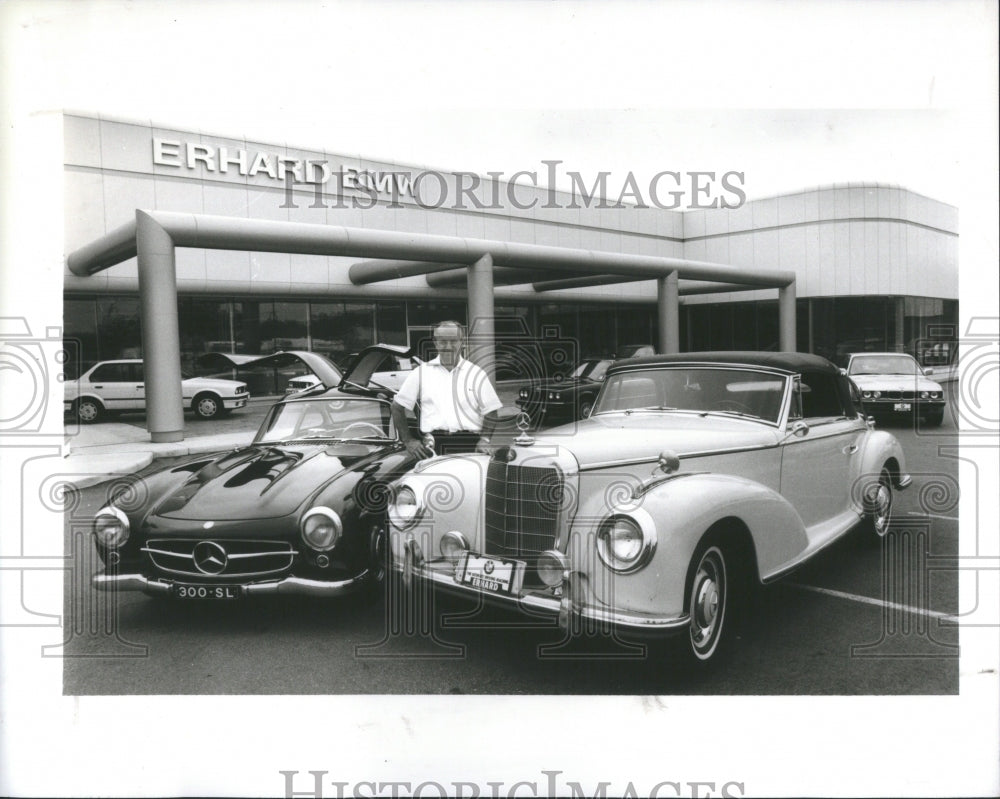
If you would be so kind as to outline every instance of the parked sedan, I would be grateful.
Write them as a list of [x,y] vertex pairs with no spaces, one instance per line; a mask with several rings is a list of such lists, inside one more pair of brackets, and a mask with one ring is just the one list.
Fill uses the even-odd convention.
[[582,361],[566,379],[544,381],[538,384],[522,387],[519,391],[517,405],[527,412],[542,425],[570,421],[588,416],[610,365],[613,361],[609,358],[590,358]]
[[856,353],[849,356],[846,373],[858,387],[866,412],[873,414],[904,414],[908,416],[922,416],[929,426],[939,426],[942,422],[946,403],[941,385],[925,376],[924,371],[910,354],[884,352],[880,353]]
[[[251,595],[290,594],[329,597],[360,591],[379,597],[386,572],[384,523],[388,484],[416,462],[401,444],[392,422],[388,400],[350,393],[335,388],[286,399],[271,407],[251,445],[221,454],[201,456],[142,478],[142,492],[125,486],[97,513],[93,525],[94,540],[105,570],[92,578],[97,590],[126,590],[186,600],[238,600]],[[337,379],[332,370],[325,379]]]
[[848,380],[829,360],[806,354],[728,352],[662,356],[617,362],[610,367],[590,418],[531,437],[526,433],[490,454],[442,457],[424,461],[396,483],[389,511],[392,560],[405,585],[422,580],[446,590],[504,604],[527,615],[556,617],[570,633],[598,623],[630,635],[678,635],[684,655],[700,666],[714,662],[727,649],[751,584],[773,581],[800,566],[863,521],[874,537],[887,533],[894,491],[911,484],[897,439],[867,423]]
[[[66,381],[64,391],[64,411],[72,414],[82,423],[96,422],[108,413],[145,410],[145,386],[143,361],[138,359],[105,361],[98,363],[76,380]],[[182,375],[182,396],[184,405],[190,408],[199,419],[210,419],[245,406],[249,398],[246,384],[239,381]]]

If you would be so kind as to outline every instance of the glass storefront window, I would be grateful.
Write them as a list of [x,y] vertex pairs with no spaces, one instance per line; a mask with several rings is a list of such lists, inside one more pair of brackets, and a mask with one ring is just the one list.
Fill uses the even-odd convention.
[[63,331],[64,349],[69,355],[63,369],[65,379],[74,379],[98,361],[96,309],[95,300],[82,300],[66,299],[63,306]]
[[114,297],[97,300],[97,334],[98,360],[142,357],[141,325],[139,311],[139,299],[135,297]]
[[311,303],[310,320],[312,351],[321,353],[337,363],[343,362],[348,355],[355,353],[375,342],[375,305],[370,303],[315,302]]
[[224,300],[199,299],[181,296],[178,300],[178,315],[180,339],[182,370],[194,374],[197,370],[196,361],[199,355],[211,352],[231,353],[235,351],[231,335],[231,302]]

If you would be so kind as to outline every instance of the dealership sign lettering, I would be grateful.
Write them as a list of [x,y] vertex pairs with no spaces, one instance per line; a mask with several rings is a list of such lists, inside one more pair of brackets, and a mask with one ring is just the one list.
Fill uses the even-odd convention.
[[409,173],[371,171],[346,166],[333,170],[327,160],[297,158],[273,153],[159,138],[152,138],[153,164],[192,170],[201,168],[208,172],[220,174],[234,173],[250,177],[263,175],[286,184],[295,183],[326,184],[335,174],[344,188],[381,193],[394,196],[413,196],[414,187]]

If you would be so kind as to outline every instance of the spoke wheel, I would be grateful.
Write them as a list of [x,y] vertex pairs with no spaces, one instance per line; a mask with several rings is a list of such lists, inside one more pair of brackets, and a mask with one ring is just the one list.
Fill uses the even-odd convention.
[[696,556],[696,565],[689,595],[689,610],[691,618],[689,629],[689,641],[691,654],[697,661],[706,662],[712,659],[719,650],[727,629],[728,581],[727,561],[723,551],[718,545],[713,544],[701,549],[700,554]]

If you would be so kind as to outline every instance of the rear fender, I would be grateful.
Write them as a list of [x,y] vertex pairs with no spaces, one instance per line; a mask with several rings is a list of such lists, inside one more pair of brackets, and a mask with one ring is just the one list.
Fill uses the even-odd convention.
[[853,508],[860,513],[866,512],[863,503],[864,487],[876,480],[884,468],[889,471],[894,487],[901,490],[910,485],[911,479],[906,469],[905,457],[901,446],[895,436],[883,430],[869,430],[863,445],[862,456],[855,464],[855,470],[852,475],[852,488],[851,495]]

